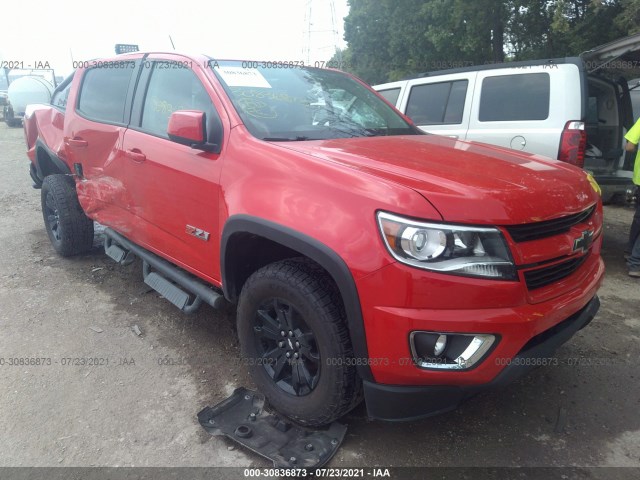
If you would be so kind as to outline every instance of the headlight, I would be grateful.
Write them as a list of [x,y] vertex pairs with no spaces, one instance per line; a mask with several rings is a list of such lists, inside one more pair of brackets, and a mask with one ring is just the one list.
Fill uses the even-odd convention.
[[396,260],[415,267],[444,273],[507,280],[517,280],[515,267],[504,238],[497,228],[488,228],[420,222],[379,211],[377,217],[383,239],[389,251]]

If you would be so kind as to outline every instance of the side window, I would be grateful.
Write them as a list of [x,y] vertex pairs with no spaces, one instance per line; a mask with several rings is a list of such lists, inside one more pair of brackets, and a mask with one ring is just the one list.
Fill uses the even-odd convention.
[[175,62],[155,62],[145,97],[142,115],[141,128],[151,134],[168,139],[167,130],[170,114],[178,110],[198,110],[204,112],[208,123],[216,116],[212,102],[207,92],[198,78],[190,69],[177,66]]
[[406,114],[418,125],[462,124],[465,100],[468,87],[468,80],[457,80],[457,81],[434,83],[435,84],[418,85],[411,88],[407,106]]
[[68,84],[65,88],[55,93],[52,98],[51,103],[54,106],[59,107],[64,110],[66,107],[69,93],[71,84]]
[[400,87],[396,88],[377,91],[381,95],[389,102],[393,105],[396,106],[397,101],[400,93]]
[[78,106],[78,111],[85,116],[90,119],[108,123],[124,123],[124,112],[128,88],[131,77],[135,69],[132,62],[122,62],[122,68],[118,68],[111,64],[108,68],[96,67],[86,71],[83,79]]
[[52,97],[51,104],[55,107],[65,110],[66,108],[68,98],[70,90],[71,84],[71,80],[69,80],[64,87],[60,89],[55,91]]
[[497,121],[544,120],[549,117],[550,92],[550,77],[548,73],[531,73],[488,77],[483,80],[481,92],[479,116],[480,122]]
[[458,81],[452,83],[443,123],[446,124],[458,124],[462,123],[463,114],[464,108],[468,85],[468,80]]

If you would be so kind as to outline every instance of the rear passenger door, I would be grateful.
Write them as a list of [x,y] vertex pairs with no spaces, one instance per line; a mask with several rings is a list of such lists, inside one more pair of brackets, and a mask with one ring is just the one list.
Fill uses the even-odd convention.
[[439,76],[427,79],[422,78],[409,81],[399,109],[406,114],[418,127],[427,132],[443,135],[459,139],[465,139],[469,122],[473,93],[473,83],[476,73],[471,72],[467,73]]
[[56,102],[69,102],[74,108],[67,107],[64,119],[64,150],[68,156],[67,160],[70,166],[77,164],[77,169],[82,171],[84,177],[77,185],[78,197],[83,208],[93,219],[107,226],[116,226],[119,231],[128,230],[132,223],[127,196],[120,179],[122,173],[120,169],[122,157],[121,145],[128,123],[134,87],[140,70],[141,60],[130,57],[122,61],[96,62],[89,68],[74,76],[73,85],[79,82],[77,88],[71,88],[67,97],[54,98]]
[[[159,254],[177,264],[212,281],[219,270],[219,249],[215,247],[217,241],[218,223],[219,179],[221,170],[222,154],[198,150],[168,139],[167,129],[170,114],[178,110],[195,110],[205,112],[208,132],[216,124],[222,132],[220,112],[222,108],[217,97],[210,95],[211,87],[207,88],[208,80],[201,67],[185,57],[151,55],[145,60],[139,88],[134,101],[131,123],[125,136],[122,149],[126,160],[126,174],[122,177],[131,199],[131,209],[136,217],[137,226],[131,233],[133,241]],[[222,143],[221,137],[215,141]]]

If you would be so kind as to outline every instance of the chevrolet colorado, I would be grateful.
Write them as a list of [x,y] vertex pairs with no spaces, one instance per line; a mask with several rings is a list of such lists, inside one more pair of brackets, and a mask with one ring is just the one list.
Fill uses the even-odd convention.
[[224,300],[237,304],[237,327],[242,354],[256,384],[275,408],[302,425],[324,425],[345,414],[364,398],[370,417],[388,420],[412,419],[448,410],[483,389],[503,385],[536,366],[549,364],[554,350],[591,321],[598,309],[597,291],[605,271],[601,255],[603,211],[597,184],[584,171],[556,160],[423,133],[363,82],[345,73],[290,63],[216,60],[205,56],[139,52],[86,63],[56,89],[50,105],[30,106],[24,121],[32,181],[40,188],[45,227],[54,249],[65,257],[90,250],[96,221],[105,226],[105,252],[122,265],[141,258],[144,281],[183,311],[192,312],[204,302],[217,308]]

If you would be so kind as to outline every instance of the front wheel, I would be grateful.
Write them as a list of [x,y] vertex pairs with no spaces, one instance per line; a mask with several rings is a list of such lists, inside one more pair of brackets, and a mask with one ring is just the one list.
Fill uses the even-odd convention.
[[76,192],[74,179],[67,175],[56,174],[48,176],[43,181],[41,191],[41,200],[43,216],[46,230],[52,245],[59,255],[66,257],[86,252],[92,248],[94,235],[93,221],[86,216],[79,203]]
[[315,264],[303,259],[291,259],[270,264],[254,273],[243,286],[238,307],[238,331],[242,353],[254,381],[273,407],[288,417],[303,425],[315,426],[327,424],[342,416],[355,406],[360,397],[361,383],[357,375],[353,360],[353,353],[345,320],[345,313],[339,293],[324,270]]

